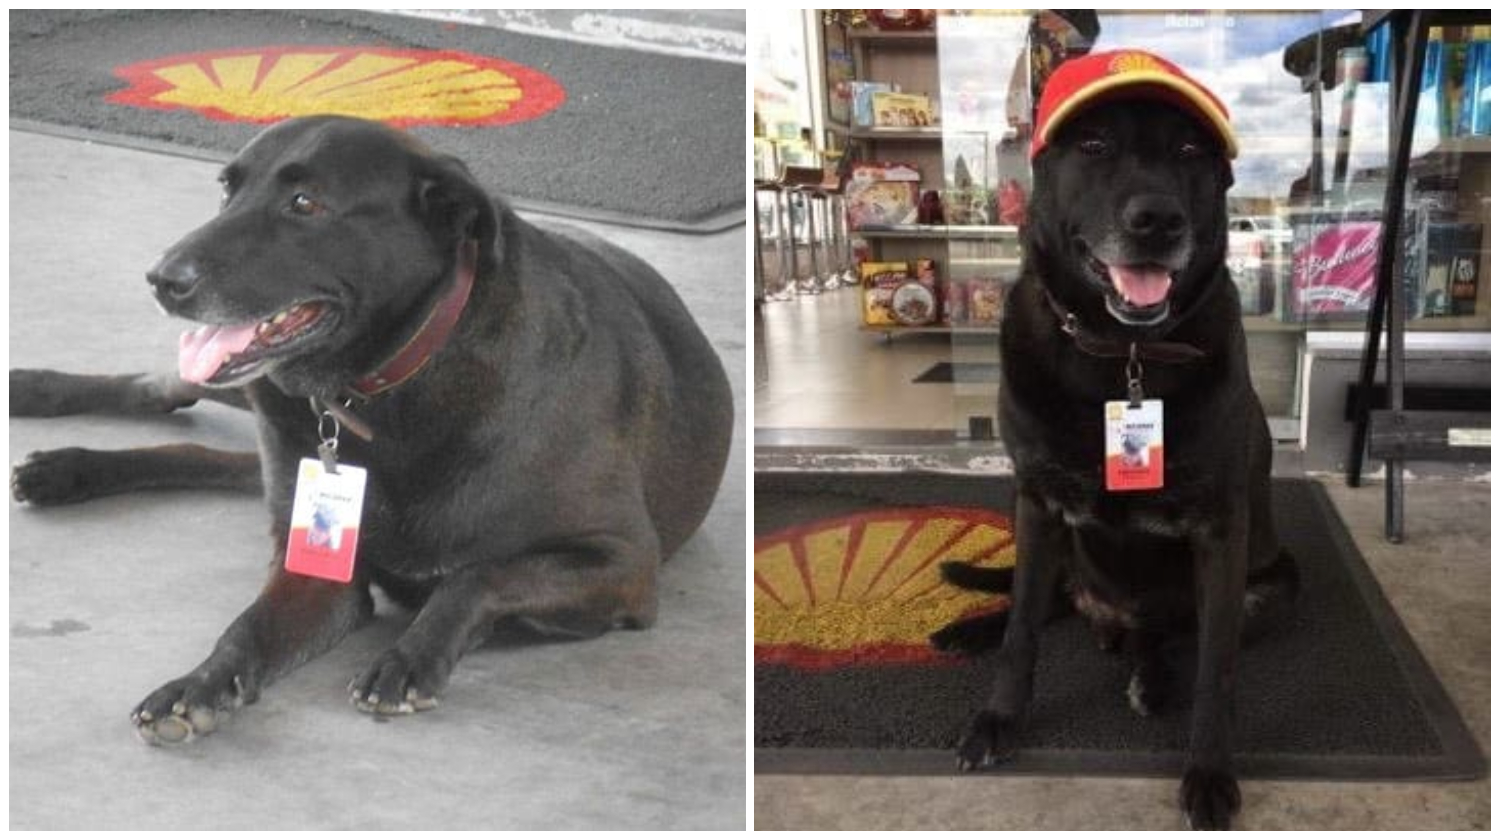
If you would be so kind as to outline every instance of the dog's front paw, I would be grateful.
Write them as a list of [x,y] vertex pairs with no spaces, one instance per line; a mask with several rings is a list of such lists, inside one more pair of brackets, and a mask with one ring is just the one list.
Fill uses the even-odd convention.
[[1014,758],[1019,732],[1019,725],[1015,720],[991,711],[982,711],[976,716],[958,747],[957,765],[959,770],[966,772],[990,767]]
[[365,672],[350,683],[351,702],[361,711],[381,715],[410,714],[431,709],[437,706],[437,696],[446,683],[447,669],[394,648],[379,656]]
[[1237,782],[1229,771],[1194,766],[1187,771],[1182,781],[1179,794],[1179,803],[1190,828],[1197,830],[1211,829],[1226,830],[1231,827],[1231,818],[1239,809],[1241,800]]
[[238,707],[255,700],[255,691],[239,675],[225,678],[207,677],[194,673],[166,684],[151,694],[130,714],[139,737],[150,745],[174,745],[188,742],[217,730]]
[[13,467],[10,484],[12,496],[16,501],[42,506],[66,504],[84,501],[95,495],[90,482],[89,451],[78,448],[65,448],[30,453],[24,462]]

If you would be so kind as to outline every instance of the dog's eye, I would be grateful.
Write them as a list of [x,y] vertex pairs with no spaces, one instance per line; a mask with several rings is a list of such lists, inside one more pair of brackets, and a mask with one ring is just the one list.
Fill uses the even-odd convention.
[[323,205],[306,193],[299,192],[292,196],[290,208],[295,214],[308,216],[321,214],[325,209]]
[[1206,149],[1200,144],[1189,141],[1185,141],[1177,147],[1176,153],[1179,158],[1189,159],[1201,157],[1206,154]]
[[1100,138],[1088,138],[1083,140],[1078,144],[1078,148],[1086,155],[1093,157],[1098,157],[1103,156],[1109,153],[1110,149],[1108,142]]

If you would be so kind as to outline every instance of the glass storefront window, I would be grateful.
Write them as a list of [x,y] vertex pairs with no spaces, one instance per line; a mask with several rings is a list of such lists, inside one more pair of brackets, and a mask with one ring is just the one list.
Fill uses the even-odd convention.
[[[825,84],[815,86],[825,162],[836,160],[858,282],[764,304],[758,326],[757,427],[766,430],[821,429],[820,440],[839,440],[838,431],[910,432],[961,443],[983,442],[994,433],[997,316],[1020,264],[1019,230],[1030,185],[1026,153],[1033,104],[1050,69],[1070,55],[1129,47],[1145,48],[1175,62],[1214,91],[1227,106],[1241,146],[1229,199],[1229,267],[1245,316],[1254,384],[1270,416],[1292,429],[1304,409],[1301,389],[1308,334],[1363,331],[1373,285],[1375,257],[1368,247],[1379,235],[1391,112],[1391,45],[1379,32],[1362,32],[1359,12],[1322,10],[1153,12],[1096,11],[909,11],[905,20],[876,20],[862,12],[827,12],[820,21]],[[1401,268],[1409,331],[1480,334],[1489,332],[1489,153],[1488,120],[1489,34],[1486,27],[1447,27],[1433,33],[1407,192]]]

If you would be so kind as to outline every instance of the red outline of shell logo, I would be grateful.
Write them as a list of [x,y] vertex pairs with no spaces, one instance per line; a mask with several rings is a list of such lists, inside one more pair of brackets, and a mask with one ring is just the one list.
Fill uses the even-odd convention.
[[1008,607],[1008,601],[995,595],[959,589],[940,578],[940,564],[947,560],[964,560],[982,567],[1004,568],[1015,565],[1014,527],[1008,518],[987,509],[926,507],[876,510],[802,525],[756,538],[754,564],[755,662],[818,670],[856,664],[910,664],[952,661],[929,646],[927,636],[956,619]]
[[559,107],[567,98],[564,89],[548,75],[512,62],[460,52],[360,47],[282,46],[182,54],[140,62],[114,69],[131,86],[105,97],[111,103],[161,110],[190,110],[217,121],[263,123],[312,114],[340,114],[382,121],[401,129],[417,125],[504,125],[537,118]]

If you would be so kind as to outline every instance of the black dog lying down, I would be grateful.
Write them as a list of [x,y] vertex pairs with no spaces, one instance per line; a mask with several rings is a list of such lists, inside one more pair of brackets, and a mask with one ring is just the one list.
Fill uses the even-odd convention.
[[[12,473],[13,496],[35,504],[53,504],[148,487],[264,489],[274,522],[273,571],[261,595],[227,630],[202,665],[148,695],[131,717],[150,743],[182,742],[208,732],[280,675],[335,645],[373,611],[370,583],[418,612],[404,636],[350,685],[361,710],[392,715],[431,708],[460,656],[502,627],[580,638],[655,621],[657,568],[699,527],[716,493],[726,461],[733,420],[731,387],[712,348],[666,281],[637,258],[581,232],[538,229],[488,197],[460,163],[379,124],[341,117],[311,117],[280,123],[257,136],[224,171],[221,214],[171,247],[147,276],[163,309],[204,325],[182,336],[179,378],[77,376],[46,371],[12,371],[12,415],[170,411],[204,397],[247,406],[257,415],[260,455],[184,446],[116,452],[71,449],[33,455]],[[344,477],[367,471],[358,536],[346,531],[350,510],[318,507],[305,517],[313,527],[290,537],[303,460]],[[345,548],[358,541],[353,571],[314,577],[286,570],[282,561]]]

